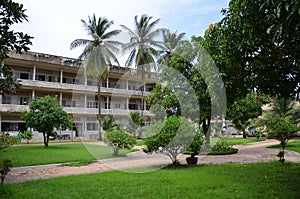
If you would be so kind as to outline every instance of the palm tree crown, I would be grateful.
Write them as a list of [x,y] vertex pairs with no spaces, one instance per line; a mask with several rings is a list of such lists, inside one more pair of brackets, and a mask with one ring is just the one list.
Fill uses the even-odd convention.
[[70,48],[73,49],[81,46],[85,47],[83,51],[79,57],[79,60],[84,60],[84,65],[86,74],[93,77],[97,79],[98,93],[98,117],[100,130],[99,139],[102,140],[101,129],[101,90],[102,80],[106,75],[108,71],[108,66],[115,62],[119,65],[118,59],[114,54],[119,52],[119,48],[123,44],[117,41],[110,40],[110,38],[120,33],[122,30],[116,30],[108,31],[112,24],[113,26],[113,21],[110,21],[103,17],[99,17],[97,21],[94,13],[93,17],[87,17],[89,18],[88,22],[81,20],[84,28],[92,39],[76,39],[71,43]]
[[186,33],[182,33],[172,32],[168,29],[161,29],[163,40],[163,45],[164,51],[163,49],[162,54],[160,57],[158,61],[159,64],[168,64],[169,61],[175,49],[179,43],[183,38],[185,34]]

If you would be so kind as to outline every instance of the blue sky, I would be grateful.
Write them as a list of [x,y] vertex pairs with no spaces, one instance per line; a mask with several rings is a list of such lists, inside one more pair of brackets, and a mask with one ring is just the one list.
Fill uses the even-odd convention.
[[82,38],[88,38],[81,24],[81,19],[87,20],[89,15],[96,14],[96,17],[105,16],[106,18],[115,22],[114,29],[120,29],[120,23],[132,28],[134,16],[137,15],[147,14],[155,19],[160,18],[159,27],[167,28],[173,31],[184,32],[189,39],[191,35],[201,36],[210,24],[220,21],[222,17],[220,12],[222,8],[227,8],[229,0],[217,0],[213,1],[209,0],[87,0],[83,1],[65,0],[14,0],[17,2],[24,4],[29,21],[22,24],[15,25],[13,29],[27,33],[34,37],[33,42],[33,46],[30,47],[31,51],[39,52],[69,57],[77,58],[83,49],[69,50],[70,43],[75,39]]

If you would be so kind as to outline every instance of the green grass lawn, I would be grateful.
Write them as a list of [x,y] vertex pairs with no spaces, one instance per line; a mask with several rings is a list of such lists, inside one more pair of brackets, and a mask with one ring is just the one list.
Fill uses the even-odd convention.
[[[247,144],[255,142],[265,141],[267,139],[261,138],[260,139],[254,138],[245,138],[247,139],[241,138],[223,138],[225,139],[227,144],[230,145],[238,145]],[[219,138],[211,138],[211,144],[213,145],[219,140],[221,139]]]
[[224,199],[228,198],[232,199],[239,198],[243,199],[248,198],[270,198],[289,199],[300,198],[300,177],[299,179],[300,164],[290,163],[268,162],[270,163],[240,164],[206,165],[182,169],[164,169],[153,172],[143,173],[129,173],[118,171],[94,174],[63,177],[55,178],[44,180],[31,181],[18,184],[8,184],[4,186],[4,191],[1,198],[49,198],[53,199],[57,198],[61,199],[68,198],[76,199],[87,198],[156,198],[160,199],[169,198],[171,199],[180,198],[220,198]]
[[[80,165],[81,164],[87,164],[98,159],[112,158],[113,150],[106,146],[102,146],[90,144],[75,143],[73,144],[50,144],[48,148],[46,148],[42,145],[24,146],[12,146],[4,149],[0,151],[0,161],[6,159],[11,159],[12,161],[13,167],[26,166],[48,164],[57,163],[76,162]],[[120,156],[123,156],[129,152],[128,150],[120,150]]]
[[[300,140],[295,141],[289,142],[288,142],[285,149],[288,150],[294,151],[298,153],[300,153]],[[279,143],[278,145],[273,145],[268,148],[280,148],[280,147]]]

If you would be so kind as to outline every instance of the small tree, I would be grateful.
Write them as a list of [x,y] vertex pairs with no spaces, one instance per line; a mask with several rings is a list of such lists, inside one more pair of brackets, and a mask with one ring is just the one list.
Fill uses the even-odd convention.
[[243,138],[246,138],[247,134],[246,133],[246,129],[247,127],[250,123],[251,119],[254,119],[258,117],[262,114],[262,106],[265,104],[270,102],[270,101],[269,97],[263,95],[259,96],[253,93],[251,93],[247,95],[247,96],[236,101],[229,107],[228,116],[228,118],[232,121],[234,129],[235,128],[243,132]]
[[4,159],[1,163],[0,161],[0,169],[1,185],[2,189],[3,189],[4,181],[6,176],[10,170],[10,167],[12,167],[12,163],[11,160],[7,159],[5,161]]
[[[151,137],[145,139],[145,144],[147,148],[144,151],[148,153],[156,152],[160,152],[167,155],[171,160],[173,164],[179,164],[177,157],[179,153],[186,151],[191,144],[196,134],[196,131],[194,127],[191,122],[183,117],[178,116],[174,115],[167,118],[164,123],[160,122],[161,127],[158,133]],[[157,129],[157,124],[150,125],[150,129]]]
[[45,147],[48,147],[49,138],[53,131],[54,127],[71,128],[72,126],[72,120],[70,116],[64,111],[62,106],[58,103],[56,98],[52,98],[51,96],[45,96],[45,97],[33,100],[29,108],[31,110],[22,112],[22,118],[26,123],[27,126],[33,128],[37,129],[38,131],[43,133],[44,143]]
[[33,136],[33,135],[32,131],[28,130],[26,130],[26,131],[22,133],[22,138],[27,140],[27,145],[29,142],[29,140],[31,140]]
[[104,138],[105,143],[112,147],[114,151],[113,155],[116,156],[120,155],[119,154],[119,150],[122,149],[126,148],[129,149],[133,147],[136,142],[135,138],[132,136],[128,134],[124,133],[124,131],[122,130],[114,130],[110,132],[107,132],[105,135],[105,140]]
[[300,128],[296,126],[298,125],[293,124],[289,118],[288,117],[284,117],[277,115],[267,115],[267,117],[258,120],[256,124],[258,126],[265,126],[266,128],[266,132],[268,132],[268,137],[271,138],[276,139],[280,141],[280,145],[281,147],[279,152],[277,156],[281,159],[278,160],[283,163],[284,163],[285,160],[284,155],[285,151],[285,147],[287,143],[293,134],[300,130]]
[[118,124],[114,122],[114,121],[111,117],[107,116],[104,116],[102,120],[102,126],[103,130],[105,130],[107,132],[114,131],[112,130],[117,130],[118,128]]
[[143,116],[142,118],[140,112],[136,111],[134,112],[130,112],[130,119],[127,126],[128,130],[128,131],[132,133],[132,136],[137,137],[141,136],[140,135],[139,136],[137,132],[140,128],[140,127],[144,120]]

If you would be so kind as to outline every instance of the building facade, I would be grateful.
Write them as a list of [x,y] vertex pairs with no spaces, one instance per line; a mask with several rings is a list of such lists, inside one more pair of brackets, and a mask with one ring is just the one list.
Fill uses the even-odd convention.
[[[25,124],[21,119],[21,111],[29,109],[29,105],[34,98],[40,98],[49,95],[53,97],[57,97],[58,102],[61,104],[66,112],[73,117],[74,123],[74,131],[77,136],[81,136],[87,139],[96,139],[98,135],[99,127],[97,119],[98,111],[97,80],[90,76],[85,74],[83,66],[78,64],[76,59],[33,52],[29,52],[22,54],[11,53],[9,58],[3,61],[5,64],[11,66],[13,75],[21,80],[22,86],[16,93],[0,95],[0,111],[1,131],[15,132],[26,130]],[[145,96],[154,88],[155,84],[158,80],[157,74],[152,72],[146,73],[144,80],[145,84],[142,84],[140,76],[135,69],[112,66],[109,70],[107,78],[102,81],[101,94],[101,106],[102,116],[107,115],[112,116],[119,125],[126,125],[129,119],[130,112],[143,110],[144,115],[152,116],[148,111],[149,107],[146,103],[142,104],[142,95]]]

